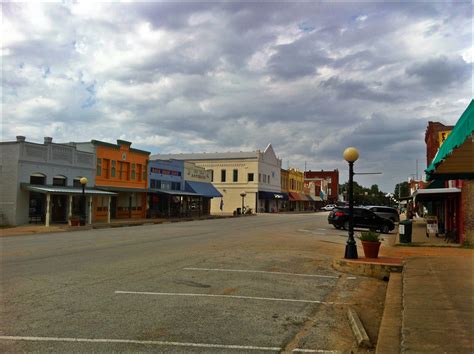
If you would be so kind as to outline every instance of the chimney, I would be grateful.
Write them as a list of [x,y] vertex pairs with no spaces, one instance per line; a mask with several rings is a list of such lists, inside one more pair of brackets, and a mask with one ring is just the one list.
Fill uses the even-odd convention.
[[19,142],[25,142],[26,138],[25,136],[16,136],[16,141]]
[[53,139],[52,137],[44,137],[44,144],[51,144]]

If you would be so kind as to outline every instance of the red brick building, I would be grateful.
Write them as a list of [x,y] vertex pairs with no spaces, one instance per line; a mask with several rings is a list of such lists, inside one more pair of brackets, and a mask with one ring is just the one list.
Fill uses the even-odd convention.
[[453,125],[447,126],[439,122],[435,122],[429,121],[425,134],[426,151],[427,163],[427,167],[430,165],[442,143],[447,137],[454,127]]
[[328,193],[327,198],[328,203],[335,203],[338,201],[338,197],[339,191],[338,192],[339,180],[339,171],[336,169],[332,171],[326,171],[322,170],[318,171],[313,171],[309,170],[304,173],[305,180],[319,178],[323,179],[327,181],[327,189]]

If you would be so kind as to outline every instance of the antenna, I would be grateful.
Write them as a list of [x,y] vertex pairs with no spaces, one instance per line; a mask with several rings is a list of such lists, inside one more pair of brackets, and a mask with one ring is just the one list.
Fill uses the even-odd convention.
[[418,182],[418,159],[416,159],[416,179]]
[[307,162],[305,161],[304,167],[304,171],[306,171],[307,167]]

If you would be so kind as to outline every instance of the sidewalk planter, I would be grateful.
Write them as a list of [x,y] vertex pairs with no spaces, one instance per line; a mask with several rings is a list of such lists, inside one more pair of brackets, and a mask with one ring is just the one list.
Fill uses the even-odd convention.
[[379,240],[379,234],[371,231],[369,232],[362,232],[360,239],[362,243],[363,248],[365,257],[368,258],[378,258],[378,255],[380,247],[381,242]]
[[70,220],[70,226],[80,226],[80,221],[79,217],[72,217],[68,220]]

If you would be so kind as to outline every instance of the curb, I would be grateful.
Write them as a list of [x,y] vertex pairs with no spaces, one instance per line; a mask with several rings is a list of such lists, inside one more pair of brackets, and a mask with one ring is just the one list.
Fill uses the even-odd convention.
[[358,346],[361,347],[367,348],[371,348],[372,346],[371,342],[361,321],[357,313],[353,308],[349,308],[347,314],[352,330],[356,338]]
[[388,280],[392,273],[401,273],[403,269],[403,263],[401,258],[394,258],[381,257],[374,259],[360,258],[355,260],[349,259],[333,259],[333,268],[341,272],[371,277],[382,280]]
[[384,310],[378,334],[378,340],[376,348],[376,354],[391,353],[401,353],[402,309],[402,273],[392,273],[390,276],[385,299]]

